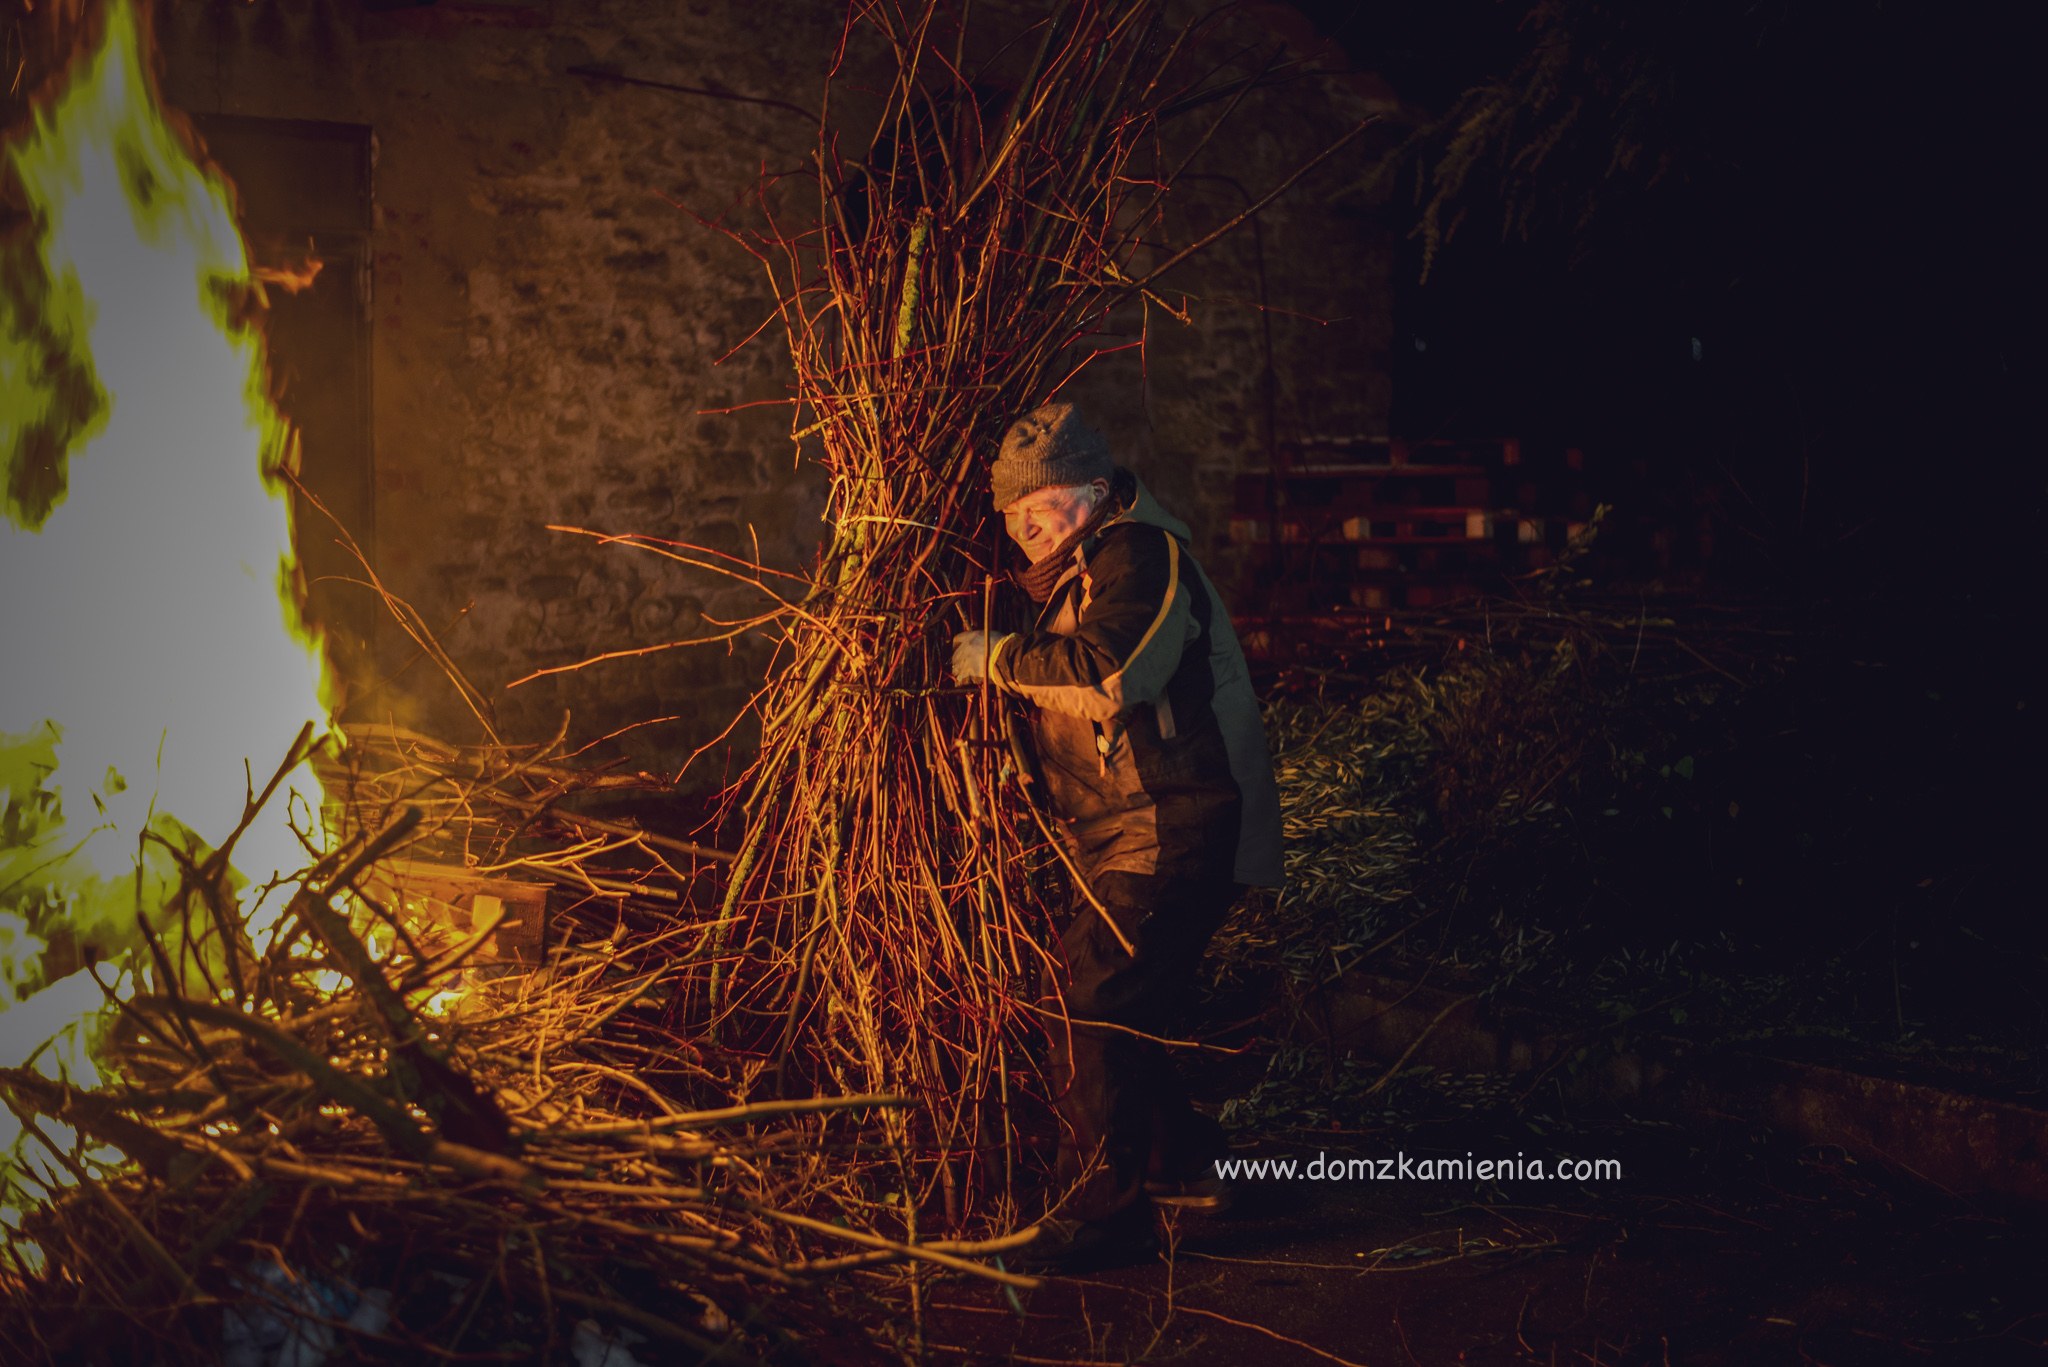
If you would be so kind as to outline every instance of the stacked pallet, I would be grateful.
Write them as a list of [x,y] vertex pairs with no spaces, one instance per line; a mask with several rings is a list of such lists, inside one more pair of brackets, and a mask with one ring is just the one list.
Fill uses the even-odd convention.
[[1428,608],[1499,586],[1505,578],[1546,566],[1590,514],[1590,501],[1580,485],[1584,459],[1575,448],[1543,453],[1533,460],[1518,439],[1409,441],[1398,437],[1311,437],[1280,445],[1273,469],[1238,476],[1229,539],[1250,551],[1248,568],[1256,597],[1282,613],[1377,612]]

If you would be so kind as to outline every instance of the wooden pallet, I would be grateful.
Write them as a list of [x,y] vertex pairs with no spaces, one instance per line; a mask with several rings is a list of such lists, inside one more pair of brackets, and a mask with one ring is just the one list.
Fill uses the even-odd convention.
[[1273,469],[1238,476],[1228,533],[1264,601],[1285,612],[1433,607],[1549,562],[1562,545],[1568,523],[1584,516],[1574,495],[1584,457],[1567,449],[1561,462],[1542,452],[1530,462],[1519,440],[1415,441],[1382,437],[1320,437],[1281,442]]

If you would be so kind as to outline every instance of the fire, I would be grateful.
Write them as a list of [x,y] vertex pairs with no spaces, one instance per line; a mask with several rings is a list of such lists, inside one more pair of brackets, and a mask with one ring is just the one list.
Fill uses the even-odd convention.
[[[0,1067],[32,1066],[87,1087],[100,1081],[88,1048],[119,978],[152,974],[137,923],[160,913],[180,874],[172,851],[202,856],[236,830],[250,789],[261,790],[307,722],[326,727],[319,644],[300,616],[284,479],[291,434],[268,401],[261,336],[234,316],[235,302],[260,289],[236,222],[230,188],[195,159],[159,101],[136,13],[122,0],[107,9],[102,41],[5,153],[34,216],[24,239],[6,245],[0,281],[0,513],[0,1022]],[[242,911],[257,934],[276,919],[317,833],[321,792],[302,764],[232,850]],[[11,1228],[23,1194],[17,1117],[0,1106],[0,1226]]]

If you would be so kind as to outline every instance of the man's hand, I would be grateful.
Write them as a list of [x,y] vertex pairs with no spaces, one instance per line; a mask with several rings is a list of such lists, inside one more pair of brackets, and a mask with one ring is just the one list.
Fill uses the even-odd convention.
[[952,675],[957,683],[975,682],[989,676],[989,662],[1012,633],[971,630],[959,633],[953,639]]

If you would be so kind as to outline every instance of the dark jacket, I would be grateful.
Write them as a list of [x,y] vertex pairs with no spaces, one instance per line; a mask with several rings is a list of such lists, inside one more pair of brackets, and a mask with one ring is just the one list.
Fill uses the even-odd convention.
[[1074,563],[1041,611],[1036,630],[1004,640],[989,667],[994,685],[1033,703],[1032,723],[1049,806],[1066,825],[1085,873],[1209,870],[1240,883],[1273,888],[1281,885],[1281,831],[1277,791],[1259,712],[1235,632],[1212,585],[1187,550],[1189,531],[1134,480],[1129,505],[1074,551]]

